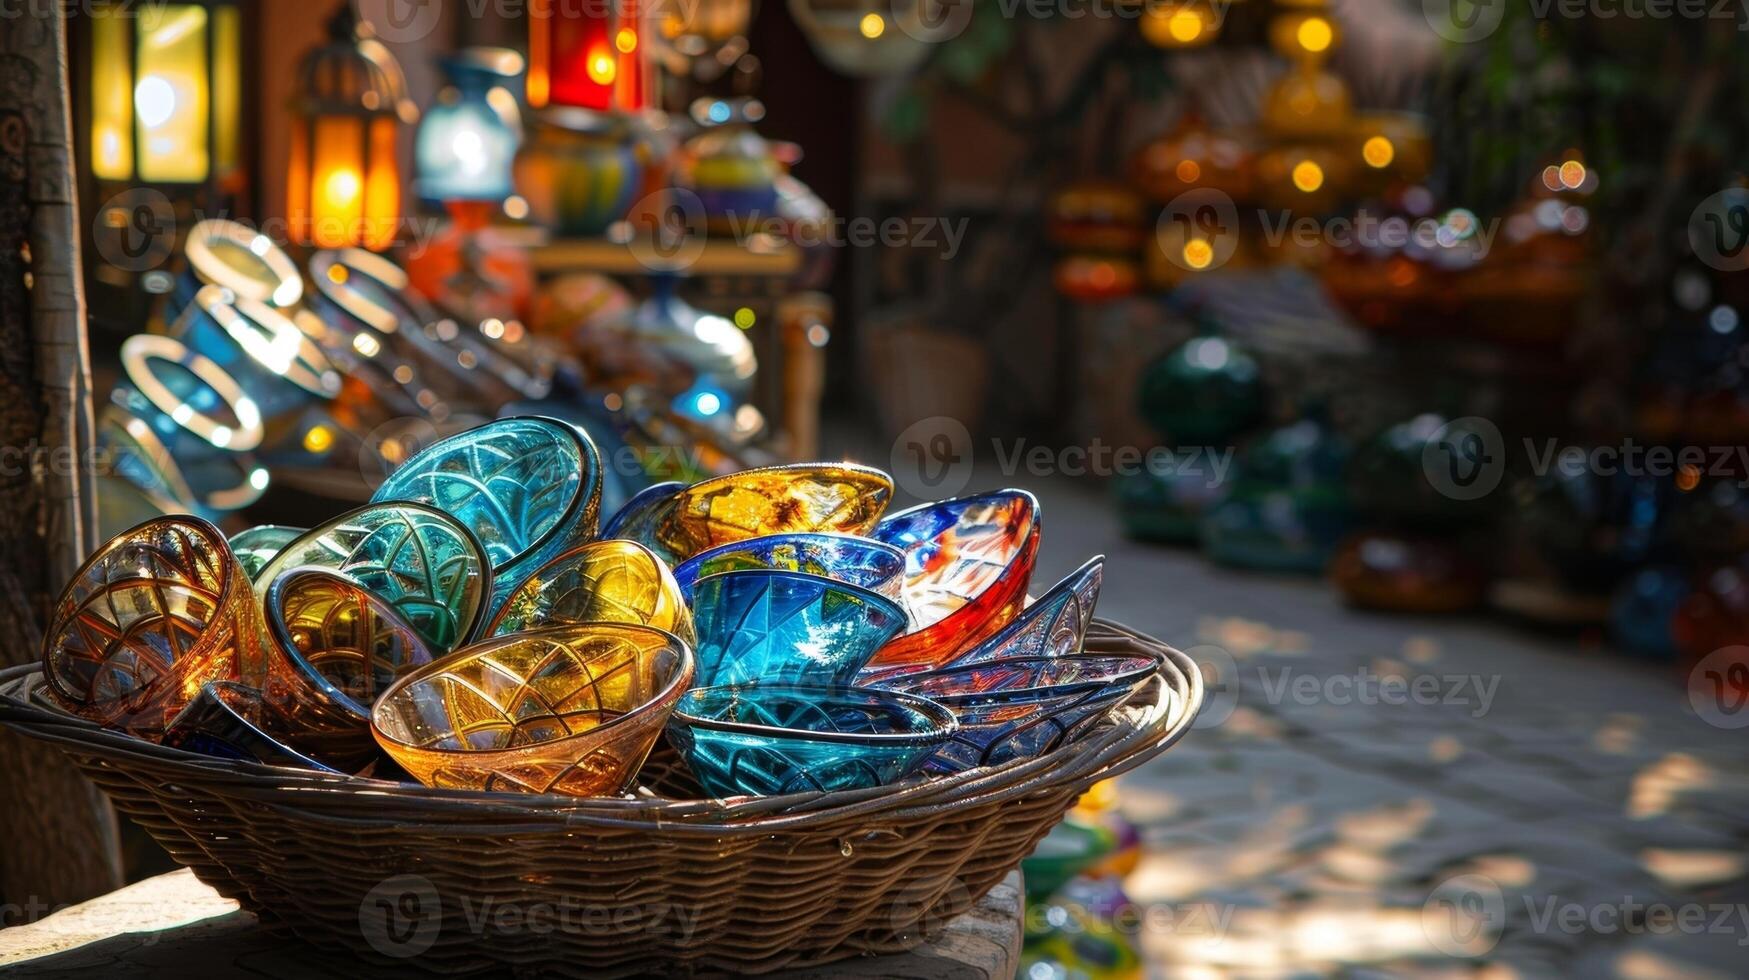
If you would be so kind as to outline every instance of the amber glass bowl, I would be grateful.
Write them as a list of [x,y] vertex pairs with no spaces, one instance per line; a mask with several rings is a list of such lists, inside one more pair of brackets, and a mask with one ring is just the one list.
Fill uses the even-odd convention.
[[299,751],[353,772],[376,756],[376,746],[369,732],[369,707],[395,680],[434,660],[428,645],[385,599],[341,575],[319,567],[301,567],[282,573],[269,586],[264,612],[271,644],[265,694],[289,720],[283,740]]
[[433,787],[582,796],[614,795],[624,787],[642,763],[695,673],[689,645],[662,630],[630,624],[587,624],[506,635],[466,647],[397,681],[378,699],[371,716],[372,731],[381,747],[420,782]]
[[43,661],[48,690],[67,710],[100,724],[156,740],[168,722],[211,680],[238,680],[257,684],[264,673],[259,612],[247,576],[217,527],[193,516],[151,519],[113,538],[85,563],[56,602],[44,640]]
[[846,463],[804,463],[747,470],[707,480],[679,491],[674,507],[655,531],[661,545],[679,561],[714,547],[759,536],[789,532],[834,532],[865,536],[880,521],[894,493],[892,477],[873,468]]

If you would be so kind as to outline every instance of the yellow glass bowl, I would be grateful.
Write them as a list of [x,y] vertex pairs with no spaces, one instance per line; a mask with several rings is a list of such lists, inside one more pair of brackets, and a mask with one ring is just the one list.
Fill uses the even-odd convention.
[[676,635],[691,645],[694,639],[692,616],[672,572],[651,550],[631,540],[613,539],[584,545],[566,552],[544,565],[513,589],[485,634],[494,636],[556,626],[612,622],[651,626]]
[[42,649],[48,692],[67,710],[102,725],[156,740],[166,725],[211,680],[238,680],[257,685],[265,672],[260,613],[247,575],[216,526],[189,515],[150,519],[110,540],[77,572],[54,606]]
[[759,536],[790,532],[834,532],[864,536],[878,524],[894,493],[893,478],[878,469],[847,463],[804,463],[747,470],[700,482],[679,492],[675,507],[657,529],[657,540],[679,561],[711,548]]
[[397,681],[379,699],[371,715],[372,732],[381,747],[421,783],[438,788],[593,796],[618,794],[641,765],[694,674],[693,652],[683,640],[654,628],[628,624],[588,624],[506,635],[466,647]]

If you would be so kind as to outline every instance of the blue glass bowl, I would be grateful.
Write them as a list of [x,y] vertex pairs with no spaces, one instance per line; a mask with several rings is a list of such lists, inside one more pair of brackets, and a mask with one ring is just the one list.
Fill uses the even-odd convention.
[[647,547],[666,560],[672,557],[657,538],[657,529],[669,516],[678,504],[680,492],[687,486],[675,480],[655,484],[640,491],[604,522],[599,536],[603,539],[625,539],[634,541]]
[[753,538],[712,548],[674,567],[674,577],[690,603],[693,586],[699,579],[724,572],[770,568],[822,576],[872,591],[901,604],[905,556],[898,548],[872,539],[832,533],[786,533]]
[[280,740],[283,733],[296,730],[297,723],[258,690],[248,685],[232,681],[214,681],[207,684],[169,724],[162,739],[164,745],[214,757],[278,766],[333,772],[340,771],[293,749]]
[[819,576],[776,570],[747,570],[714,575],[695,582],[693,603],[699,687],[761,683],[817,685],[846,685],[878,650],[907,626],[906,612],[896,603],[873,592]]
[[928,697],[949,709],[959,722],[959,732],[925,764],[931,772],[952,772],[1033,757],[1051,751],[1097,721],[1156,674],[1161,662],[1150,656],[1077,655],[1013,658],[947,668],[898,678],[879,684],[880,688]]
[[494,588],[487,615],[494,613],[518,582],[551,559],[577,545],[594,540],[598,527],[602,469],[596,447],[575,426],[557,420],[539,417],[514,417],[494,421],[430,445],[392,473],[373,496],[373,502],[409,501],[437,507],[476,533],[493,567]]
[[929,699],[901,693],[855,688],[766,686],[747,688],[698,688],[683,695],[667,728],[668,736],[704,789],[717,797],[858,789],[890,784],[913,772],[958,731],[958,725],[950,711]]

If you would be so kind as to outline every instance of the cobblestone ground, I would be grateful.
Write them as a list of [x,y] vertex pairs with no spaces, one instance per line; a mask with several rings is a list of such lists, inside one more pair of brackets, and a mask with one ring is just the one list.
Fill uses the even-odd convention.
[[1718,978],[1749,976],[1749,733],[1712,727],[1694,714],[1675,669],[1563,638],[1546,638],[1486,616],[1448,618],[1391,617],[1347,611],[1323,582],[1222,571],[1189,552],[1125,542],[1104,494],[1094,483],[1032,481],[1044,504],[1045,547],[1035,581],[1041,589],[1095,552],[1110,556],[1099,612],[1161,637],[1220,667],[1221,677],[1199,728],[1167,754],[1120,783],[1124,812],[1145,829],[1146,856],[1129,883],[1131,898],[1152,908],[1140,942],[1157,977],[1339,976]]

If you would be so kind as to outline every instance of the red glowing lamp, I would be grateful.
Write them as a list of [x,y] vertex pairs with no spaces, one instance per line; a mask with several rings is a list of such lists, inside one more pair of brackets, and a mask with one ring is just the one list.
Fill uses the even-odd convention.
[[645,18],[640,0],[532,0],[530,7],[530,35],[527,92],[531,107],[537,108],[552,104],[598,110],[638,111],[647,107],[653,98],[654,76],[645,41]]

